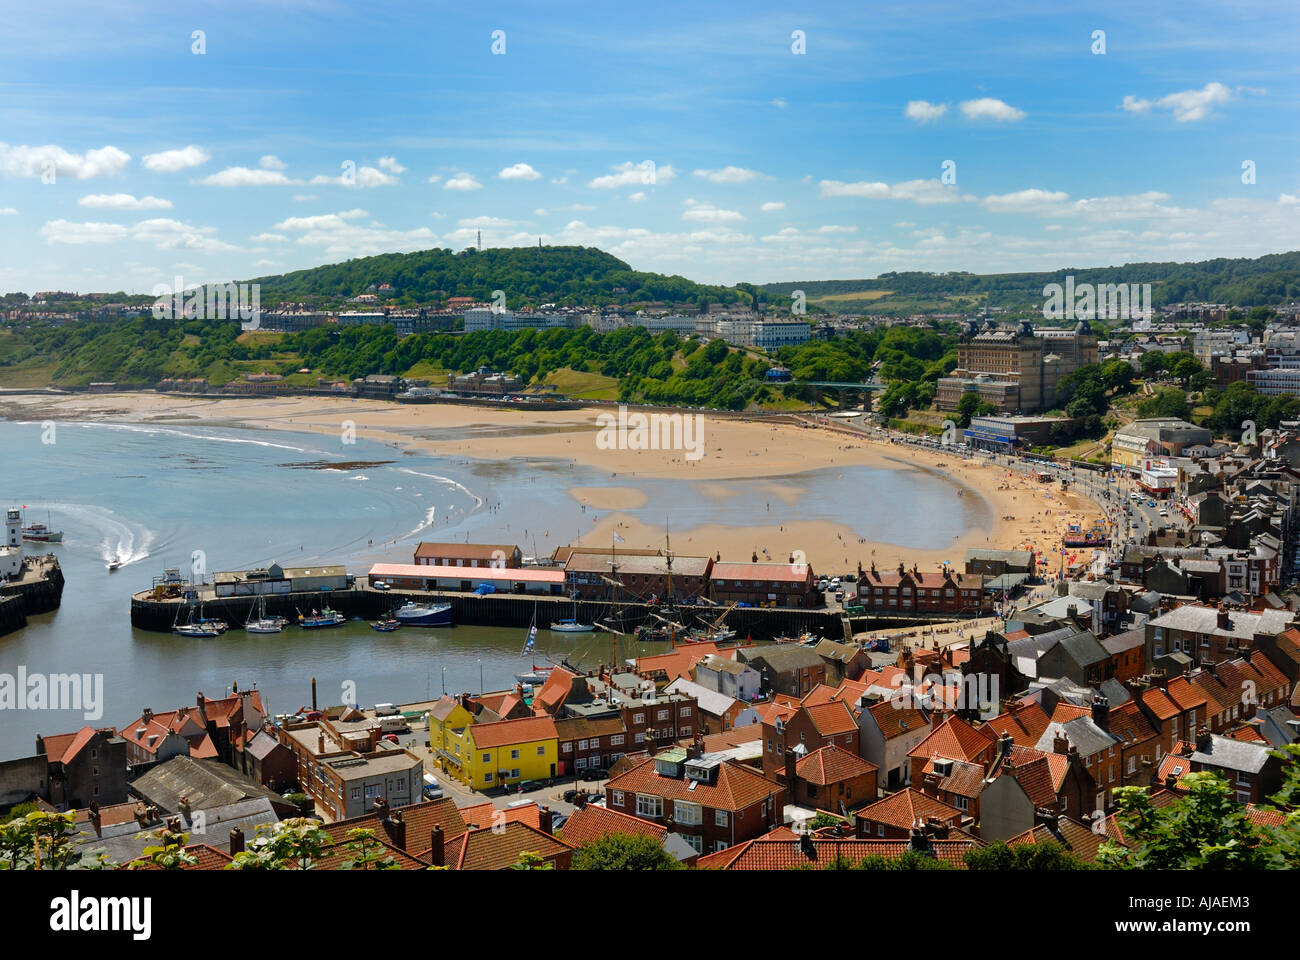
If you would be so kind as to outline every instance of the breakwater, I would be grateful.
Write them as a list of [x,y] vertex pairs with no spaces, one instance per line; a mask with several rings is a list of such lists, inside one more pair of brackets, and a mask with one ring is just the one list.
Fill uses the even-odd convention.
[[26,617],[51,612],[60,606],[64,584],[64,579],[58,560],[52,553],[43,557],[30,557],[25,560],[21,578],[0,585],[0,636],[27,625]]
[[[264,599],[267,616],[282,616],[294,621],[302,614],[327,606],[350,618],[377,619],[406,601],[451,603],[454,625],[527,628],[535,617],[539,629],[572,616],[585,623],[599,622],[621,632],[630,632],[643,623],[652,623],[659,608],[645,603],[578,601],[575,615],[574,601],[562,596],[536,596],[517,594],[490,594],[481,596],[470,593],[409,590],[380,591],[364,586],[346,590],[269,595]],[[769,640],[778,635],[797,635],[805,631],[840,640],[844,631],[837,611],[793,608],[734,608],[721,621],[741,639]],[[192,610],[199,616],[195,602],[175,599],[156,599],[147,591],[131,597],[131,622],[134,627],[154,631],[170,631],[177,621],[186,622]],[[203,596],[202,617],[224,620],[234,629],[259,616],[253,597],[216,598]],[[689,627],[711,622],[723,614],[719,609],[703,605],[679,607],[679,619]]]

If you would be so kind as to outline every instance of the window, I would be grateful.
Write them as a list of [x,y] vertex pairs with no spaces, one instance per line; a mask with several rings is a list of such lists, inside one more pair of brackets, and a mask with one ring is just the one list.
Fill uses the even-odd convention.
[[715,852],[719,852],[724,850],[728,848],[729,844],[725,842],[721,841],[715,841]]
[[697,853],[702,853],[702,837],[691,835],[680,835],[694,850]]
[[512,749],[510,753],[510,759],[515,760],[520,759],[520,751],[517,749]]
[[715,825],[723,827],[727,826],[729,821],[729,816],[727,811],[719,809],[715,811]]
[[538,756],[545,756],[545,745],[541,745],[537,747],[536,752]]
[[637,794],[637,801],[636,810],[638,816],[657,819],[663,817],[663,801],[661,797]]
[[489,763],[491,760],[491,755],[488,753],[484,753],[480,756],[483,763]]
[[645,733],[636,733],[634,739],[634,743],[642,743],[645,739]]
[[588,741],[584,739],[577,742],[577,750],[587,750]]
[[610,746],[616,746],[624,744],[624,735],[612,735],[610,738]]
[[486,772],[484,775],[485,782],[489,783],[493,782],[494,778],[494,774],[491,772]]
[[640,724],[644,723],[645,719],[645,712],[638,712],[633,714],[633,724]]
[[685,717],[691,715],[691,708],[688,704],[687,706],[682,706],[679,712],[680,716]]
[[886,829],[885,824],[881,823],[877,825],[877,835],[880,837],[884,837],[886,833]]
[[661,721],[669,719],[670,715],[670,711],[666,709],[662,709],[657,712],[656,719]]
[[578,757],[575,762],[575,768],[581,770],[587,768],[587,761],[585,757]]
[[956,796],[954,799],[954,805],[958,810],[967,811],[969,807],[969,799],[963,796]]
[[620,806],[624,806],[624,795],[623,791],[615,790],[610,792],[612,805]]
[[679,824],[692,825],[700,825],[702,821],[702,809],[700,804],[681,801],[674,801],[674,818]]
[[361,788],[354,786],[351,790],[351,800],[357,800],[361,799]]
[[689,725],[685,725],[680,728],[680,732],[683,737],[692,734],[692,727]]
[[521,776],[519,768],[513,768],[510,770],[509,777],[512,779],[520,779]]
[[561,745],[561,752],[566,753],[572,753],[573,744],[570,742],[566,742]]

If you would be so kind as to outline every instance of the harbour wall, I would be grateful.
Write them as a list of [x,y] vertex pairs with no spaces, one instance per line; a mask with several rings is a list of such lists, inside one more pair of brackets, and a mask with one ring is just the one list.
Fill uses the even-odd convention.
[[[539,629],[572,616],[585,623],[606,622],[617,631],[630,632],[639,624],[656,622],[651,615],[659,609],[642,603],[578,601],[575,615],[573,601],[566,597],[507,594],[476,595],[456,592],[377,590],[365,587],[345,590],[277,595],[264,598],[267,616],[283,616],[295,623],[298,616],[327,605],[350,618],[377,619],[408,600],[446,602],[452,605],[453,624],[462,625],[528,628],[535,614]],[[769,640],[778,635],[794,636],[806,631],[838,640],[844,633],[839,612],[822,609],[780,608],[735,608],[722,620],[740,639]],[[176,621],[186,622],[193,607],[195,617],[199,611],[192,601],[157,599],[146,593],[131,597],[131,624],[140,629],[170,632]],[[202,617],[223,620],[236,629],[259,615],[252,598],[244,596],[231,598],[203,598]],[[711,622],[723,614],[720,609],[703,605],[679,607],[679,620],[689,627]]]
[[[51,612],[59,607],[64,586],[64,578],[57,560],[52,555],[42,559],[28,559],[29,566],[21,580],[0,585],[0,635],[25,627],[29,616]],[[39,573],[34,572],[33,564],[39,564]]]

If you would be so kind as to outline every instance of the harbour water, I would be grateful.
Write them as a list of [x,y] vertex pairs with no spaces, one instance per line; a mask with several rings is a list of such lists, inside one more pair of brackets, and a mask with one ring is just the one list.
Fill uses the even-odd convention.
[[[361,437],[348,445],[328,436],[177,423],[57,423],[52,444],[40,423],[0,422],[0,501],[26,507],[29,515],[65,532],[62,544],[30,548],[57,552],[67,583],[60,610],[31,618],[28,628],[0,638],[0,673],[77,673],[103,676],[102,718],[84,719],[81,711],[0,709],[0,758],[31,754],[36,733],[61,733],[86,724],[124,726],[148,706],[156,711],[193,703],[197,690],[216,697],[235,684],[262,689],[273,712],[289,712],[309,702],[313,675],[323,703],[340,703],[344,684],[354,684],[359,703],[419,700],[450,692],[506,688],[532,661],[522,656],[520,630],[477,627],[375,633],[363,621],[328,630],[250,636],[239,629],[207,641],[136,630],[129,623],[129,598],[168,567],[211,572],[277,562],[298,567],[328,561],[362,573],[376,560],[406,561],[420,539],[495,539],[504,515],[525,554],[545,555],[590,527],[595,517],[566,492],[569,486],[614,486],[631,482],[647,494],[644,506],[622,512],[658,525],[669,512],[676,530],[711,523],[753,525],[773,482],[799,486],[798,503],[780,505],[803,518],[837,520],[875,539],[934,549],[950,542],[954,532],[991,521],[979,497],[954,498],[947,480],[919,472],[830,467],[789,478],[729,482],[728,497],[683,496],[684,481],[615,478],[587,468],[546,461],[477,462],[410,455]],[[609,635],[546,635],[538,641],[538,663],[562,658],[592,666],[613,656]],[[619,658],[660,650],[619,641]],[[125,565],[111,574],[104,565],[116,554]]]

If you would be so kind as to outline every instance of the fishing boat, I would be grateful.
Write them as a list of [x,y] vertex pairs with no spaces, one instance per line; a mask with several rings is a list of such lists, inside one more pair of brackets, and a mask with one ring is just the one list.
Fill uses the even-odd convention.
[[577,616],[577,603],[575,596],[574,603],[574,616],[570,618],[562,619],[551,624],[549,628],[552,632],[563,633],[579,633],[592,632],[595,628],[594,624],[585,624],[578,621]]
[[395,610],[393,616],[402,626],[450,626],[452,621],[452,608],[450,603],[417,603],[409,601]]
[[265,613],[265,598],[259,598],[258,607],[259,612],[257,618],[251,620],[252,610],[250,606],[250,617],[245,624],[245,631],[250,633],[271,634],[282,632],[284,623],[283,618],[275,617],[267,617]]
[[314,629],[340,626],[346,622],[346,618],[340,613],[325,606],[321,611],[312,610],[310,615],[299,614],[298,625],[304,629]]
[[371,628],[376,631],[381,632],[392,632],[398,629],[402,623],[394,618],[388,617],[371,623]]
[[63,538],[63,532],[54,530],[46,523],[34,522],[29,525],[23,525],[21,535],[23,540],[39,542],[61,542]]

